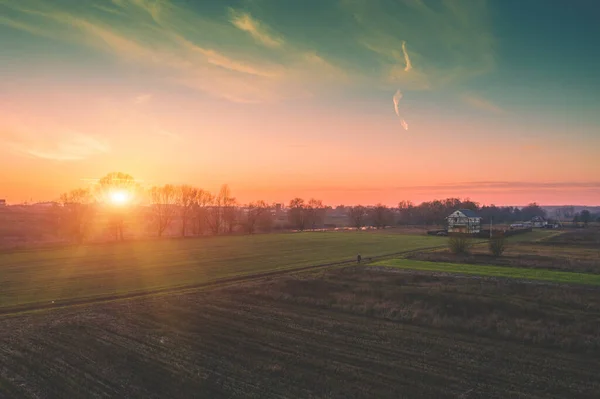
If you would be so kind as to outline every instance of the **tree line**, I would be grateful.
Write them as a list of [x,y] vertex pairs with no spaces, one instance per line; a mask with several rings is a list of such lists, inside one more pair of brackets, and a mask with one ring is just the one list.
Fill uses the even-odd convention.
[[[521,208],[509,206],[482,205],[469,199],[450,198],[425,202],[415,206],[411,201],[400,201],[396,207],[389,207],[380,203],[373,206],[339,206],[334,210],[313,197],[307,201],[301,198],[292,199],[285,210],[261,199],[242,205],[232,195],[228,186],[224,185],[215,193],[189,185],[173,185],[169,184],[143,189],[131,175],[116,172],[103,176],[92,189],[76,189],[61,195],[57,205],[58,225],[63,235],[75,242],[82,242],[88,235],[90,229],[100,210],[106,220],[108,231],[115,240],[123,240],[127,221],[134,209],[143,208],[143,219],[151,234],[161,238],[164,234],[186,236],[215,235],[242,232],[249,234],[272,231],[276,218],[281,227],[302,231],[336,226],[325,221],[330,211],[344,224],[359,229],[369,225],[378,229],[396,225],[444,225],[448,215],[457,209],[468,209],[477,212],[484,222],[505,223],[530,220],[536,216],[547,218],[546,212],[535,202]],[[572,217],[575,222],[586,225],[600,215],[593,215],[588,210],[576,214],[568,206],[556,210],[556,216],[562,219]],[[127,193],[129,206],[100,206],[111,201],[111,195],[120,192]],[[139,207],[142,202],[147,206]],[[285,225],[281,226],[282,218]]]
[[[243,206],[243,211],[227,185],[223,185],[217,193],[212,193],[206,190],[188,185],[170,185],[154,186],[147,190],[142,189],[131,175],[115,172],[103,177],[93,189],[76,189],[61,195],[56,209],[61,233],[73,241],[81,242],[85,239],[95,218],[101,209],[108,218],[108,229],[115,240],[123,240],[127,217],[142,200],[147,203],[145,219],[156,236],[161,237],[177,222],[180,236],[210,234],[214,235],[231,233],[238,227],[251,234],[257,231],[270,231],[273,223],[272,212],[273,206],[262,200],[249,203]],[[125,204],[100,207],[102,204],[111,203],[111,197],[116,193],[127,196]]]
[[557,208],[553,215],[549,215],[538,203],[531,203],[523,207],[486,205],[482,205],[469,199],[448,198],[444,199],[429,201],[416,205],[409,201],[400,201],[395,208],[379,204],[369,207],[360,205],[349,207],[343,207],[348,216],[350,225],[359,228],[368,225],[379,228],[391,225],[444,225],[449,214],[458,209],[467,209],[476,212],[482,219],[482,223],[510,223],[531,220],[535,217],[541,217],[547,220],[573,221],[575,225],[580,224],[586,226],[593,221],[600,222],[600,214],[594,215],[588,209],[575,214],[573,207],[565,207]]

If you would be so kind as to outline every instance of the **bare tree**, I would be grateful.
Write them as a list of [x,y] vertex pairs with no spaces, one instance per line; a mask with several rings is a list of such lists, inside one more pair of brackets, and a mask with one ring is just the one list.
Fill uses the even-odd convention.
[[592,219],[591,214],[589,210],[585,209],[580,212],[580,219],[581,221],[584,225],[584,227],[587,227],[589,223],[590,223]]
[[315,230],[317,226],[323,224],[325,216],[325,208],[321,200],[311,198],[306,206],[305,205],[306,220],[311,229]]
[[415,211],[415,206],[411,201],[403,200],[398,203],[399,223],[407,224],[411,224],[413,220]]
[[201,189],[197,189],[196,194],[192,208],[193,220],[193,233],[196,235],[203,235],[208,225],[210,213],[209,210],[210,205],[213,203],[213,198],[212,194],[208,192]]
[[187,185],[182,185],[177,188],[177,193],[176,202],[179,208],[180,213],[181,225],[181,236],[185,238],[186,232],[186,228],[192,215],[194,208],[195,202],[198,196],[198,189]]
[[258,230],[262,231],[263,232],[271,232],[273,228],[274,220],[274,216],[271,208],[267,208],[264,212],[261,213],[258,219],[258,227],[257,225]]
[[232,197],[228,185],[222,185],[219,195],[222,199],[223,209],[222,216],[223,214],[223,226],[227,233],[231,234],[233,231],[239,218],[238,211],[237,202],[236,198]]
[[[126,194],[128,198],[133,199],[139,194],[139,186],[131,175],[120,172],[113,172],[108,174],[99,180],[97,185],[96,194],[101,201],[105,203],[109,203],[116,193]],[[124,230],[126,211],[126,207],[116,207],[114,206],[110,208],[109,221],[109,228],[116,239],[124,240]]]
[[150,191],[151,207],[155,224],[156,223],[157,234],[160,238],[164,232],[170,225],[176,213],[177,191],[174,185],[165,185],[161,187],[152,187]]
[[356,205],[358,206],[350,207],[349,212],[349,217],[351,225],[359,230],[365,225],[365,221],[367,216],[367,208],[361,205]]
[[290,201],[288,212],[288,218],[293,227],[303,232],[306,227],[307,219],[306,221],[305,203],[302,198],[295,198]]
[[384,205],[379,203],[373,208],[372,212],[372,216],[374,225],[377,229],[384,228],[390,224],[390,211],[388,207]]
[[247,210],[245,215],[244,228],[248,234],[252,234],[255,232],[257,224],[260,221],[263,214],[269,212],[270,209],[268,204],[265,201],[261,200],[260,201],[252,202],[247,205]]
[[208,216],[208,223],[211,230],[216,235],[224,231],[232,231],[235,223],[236,215],[235,210],[236,200],[231,195],[228,185],[224,184],[221,187],[219,192],[213,199]]
[[60,217],[59,221],[61,228],[70,239],[80,244],[85,238],[94,215],[94,199],[90,191],[86,189],[76,189],[67,193],[61,194],[59,202],[61,206],[59,213]]

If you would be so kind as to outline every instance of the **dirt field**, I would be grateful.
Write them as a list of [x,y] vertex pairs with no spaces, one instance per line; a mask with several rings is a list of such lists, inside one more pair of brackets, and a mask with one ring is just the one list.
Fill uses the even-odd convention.
[[225,397],[356,398],[593,398],[600,390],[600,292],[596,290],[449,277],[423,276],[353,267],[317,273],[305,273],[205,292],[147,298],[69,308],[0,318],[0,397],[66,397],[215,398]]

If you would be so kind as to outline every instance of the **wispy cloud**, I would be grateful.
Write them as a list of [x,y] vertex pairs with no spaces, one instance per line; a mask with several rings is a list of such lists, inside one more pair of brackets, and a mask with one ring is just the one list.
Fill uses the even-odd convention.
[[463,102],[473,107],[490,113],[499,114],[505,114],[506,112],[504,109],[490,101],[478,95],[471,93],[463,94],[462,98]]
[[581,190],[592,191],[600,191],[600,181],[594,182],[566,182],[562,181],[552,182],[522,181],[473,181],[469,182],[443,183],[432,185],[423,185],[401,186],[392,187],[388,186],[379,186],[363,187],[347,186],[309,187],[314,191],[354,191],[358,192],[363,191],[389,191],[391,190],[405,192],[422,192],[436,194],[461,196],[476,193],[498,192],[547,191]]
[[78,161],[86,159],[96,155],[109,152],[110,148],[107,143],[97,137],[76,132],[53,134],[51,138],[46,136],[42,137],[36,134],[21,131],[10,134],[5,131],[0,136],[0,140],[7,147],[17,153],[43,159],[59,161]]
[[99,136],[82,132],[77,130],[55,125],[50,129],[46,129],[46,120],[38,120],[32,119],[26,114],[21,114],[8,109],[0,112],[0,148],[5,148],[17,154],[57,161],[72,161],[83,160],[103,153],[107,153],[111,150],[109,144]]
[[271,31],[266,25],[255,19],[248,13],[236,10],[230,8],[231,23],[239,29],[249,34],[257,41],[268,47],[276,48],[283,45],[284,41],[281,37],[270,32]]
[[[9,26],[35,34],[48,37],[48,32],[58,38],[77,42],[107,52],[121,59],[147,68],[167,81],[187,86],[230,101],[252,103],[298,98],[308,92],[324,90],[324,83],[339,82],[345,73],[311,49],[303,46],[287,45],[282,36],[272,33],[266,25],[244,12],[230,10],[230,21],[220,21],[206,18],[190,9],[172,2],[148,0],[115,0],[112,5],[120,14],[118,18],[111,17],[111,12],[86,13],[84,8],[76,9],[62,8],[55,3],[35,0],[8,3],[13,11]],[[227,48],[217,43],[224,42],[236,42],[236,37],[248,33],[260,44],[255,48],[246,45],[243,50]],[[265,47],[278,49],[278,57],[268,61],[260,52],[267,51]],[[36,26],[48,27],[43,31],[37,31]],[[80,33],[73,36],[74,29]]]
[[53,143],[45,143],[43,146],[38,143],[29,143],[27,147],[21,147],[21,150],[30,155],[40,158],[59,161],[74,161],[83,160],[100,153],[105,153],[109,151],[109,147],[97,138],[78,133],[68,135],[60,141]]
[[405,69],[403,69],[407,72],[411,70],[412,68],[412,66],[410,58],[408,53],[406,49],[406,41],[402,41],[402,50],[405,62]]
[[[342,0],[343,7],[356,22],[359,28],[355,35],[358,39],[358,43],[371,52],[381,67],[384,78],[392,83],[401,84],[404,89],[427,90],[457,83],[465,79],[490,71],[494,66],[493,38],[490,28],[490,19],[486,1],[448,1],[431,3],[418,0],[401,0],[394,2],[382,0]],[[409,56],[405,43],[410,44],[411,51]]]
[[153,94],[140,94],[134,98],[134,104],[139,105],[144,104],[150,102],[153,96],[151,95]]
[[162,0],[115,0],[103,2],[87,0],[91,7],[67,7],[65,3],[41,0],[0,0],[1,6],[10,8],[10,12],[0,16],[0,23],[32,34],[83,45],[108,54],[149,71],[165,81],[183,85],[231,101],[250,103],[296,99],[314,95],[347,85],[388,90],[391,84],[404,90],[430,90],[489,70],[493,65],[492,41],[485,2],[443,2],[438,8],[417,0],[401,0],[394,2],[379,0],[343,0],[341,20],[349,16],[353,21],[334,27],[325,24],[337,24],[336,19],[311,21],[307,26],[339,32],[334,46],[341,51],[331,51],[332,37],[325,36],[323,41],[309,41],[272,28],[269,20],[259,20],[251,4],[245,10],[223,7],[221,17],[209,16],[187,3]]

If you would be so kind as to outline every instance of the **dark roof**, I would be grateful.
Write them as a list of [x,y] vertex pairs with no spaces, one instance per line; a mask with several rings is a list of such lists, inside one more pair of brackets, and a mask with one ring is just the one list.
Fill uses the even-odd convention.
[[457,210],[459,211],[465,215],[465,216],[473,218],[479,217],[474,211],[467,209],[461,209]]

